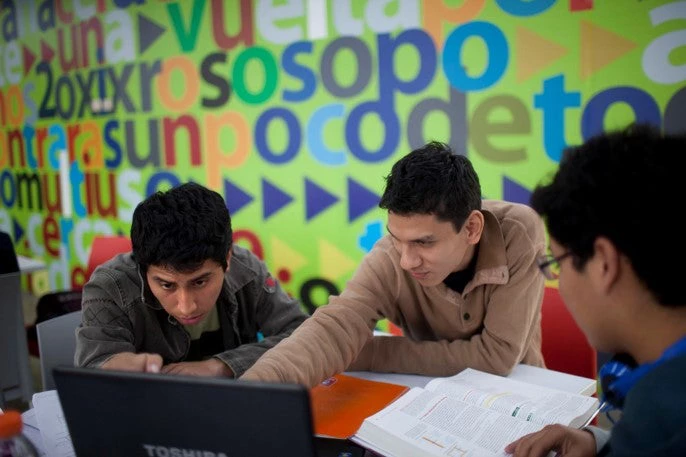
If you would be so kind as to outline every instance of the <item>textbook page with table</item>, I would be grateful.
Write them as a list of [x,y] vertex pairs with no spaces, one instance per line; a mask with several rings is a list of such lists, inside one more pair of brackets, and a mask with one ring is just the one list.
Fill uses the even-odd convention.
[[414,387],[374,415],[364,419],[361,426],[350,440],[387,457],[482,456],[506,456],[503,450],[506,445],[522,436],[539,430],[549,424],[558,423],[575,427],[581,427],[597,410],[599,400],[595,398],[531,384],[471,369],[467,369],[454,376],[434,379],[423,388]]

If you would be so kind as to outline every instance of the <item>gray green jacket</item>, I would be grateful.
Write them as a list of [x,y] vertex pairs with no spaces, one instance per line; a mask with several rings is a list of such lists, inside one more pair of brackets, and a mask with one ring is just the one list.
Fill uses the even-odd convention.
[[[76,332],[76,345],[75,362],[77,366],[97,367],[114,355],[121,352],[154,353],[161,355],[165,364],[184,361],[190,346],[190,337],[183,327],[165,311],[150,291],[130,253],[120,255],[96,269],[83,290],[83,322]],[[225,351],[214,356],[228,365],[238,378],[266,351],[287,336],[308,317],[301,310],[297,301],[289,297],[271,277],[264,263],[247,250],[234,245],[229,269],[216,305],[222,329]],[[262,335],[258,342],[258,332]]]

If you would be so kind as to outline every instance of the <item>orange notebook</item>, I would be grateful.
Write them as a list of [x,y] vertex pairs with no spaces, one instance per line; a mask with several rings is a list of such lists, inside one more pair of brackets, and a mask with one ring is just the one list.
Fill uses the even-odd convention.
[[346,439],[354,435],[361,425],[364,419],[376,413],[407,391],[409,387],[390,383],[368,380],[340,374],[324,381],[310,390],[314,428],[316,436],[321,436]]

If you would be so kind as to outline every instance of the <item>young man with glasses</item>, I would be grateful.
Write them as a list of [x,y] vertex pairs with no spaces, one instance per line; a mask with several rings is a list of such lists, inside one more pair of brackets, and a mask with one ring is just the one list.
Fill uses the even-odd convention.
[[682,175],[686,169],[686,136],[669,136],[649,127],[633,125],[622,131],[599,135],[580,146],[569,148],[563,156],[559,169],[550,183],[534,190],[531,204],[543,217],[549,230],[551,255],[539,265],[548,278],[559,277],[559,290],[568,308],[592,345],[601,351],[619,355],[600,370],[604,401],[613,408],[622,410],[621,417],[609,433],[594,427],[579,430],[559,425],[549,426],[508,446],[506,450],[517,457],[544,456],[553,449],[560,456],[685,456],[686,451],[686,290],[683,286],[683,263],[686,256],[683,228],[675,219],[685,195]]
[[[340,296],[334,296],[290,337],[268,352],[244,375],[244,379],[302,383],[311,386],[345,369],[424,374],[434,376],[452,375],[468,367],[499,374],[508,374],[518,362],[542,366],[540,313],[544,284],[535,260],[545,252],[545,237],[543,223],[533,210],[527,206],[499,201],[482,201],[479,179],[467,158],[453,153],[446,144],[430,143],[406,156],[393,165],[379,206],[388,210],[387,235],[376,243]],[[404,336],[372,336],[376,322],[385,317],[403,329]]]

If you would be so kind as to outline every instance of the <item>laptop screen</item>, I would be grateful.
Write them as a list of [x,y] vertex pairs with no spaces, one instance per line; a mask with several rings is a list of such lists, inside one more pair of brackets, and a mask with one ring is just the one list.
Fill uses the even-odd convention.
[[58,367],[53,372],[61,405],[77,456],[211,457],[250,456],[258,457],[291,456],[315,457],[313,434],[308,392],[303,386],[246,382],[226,379],[120,372],[70,367]]

